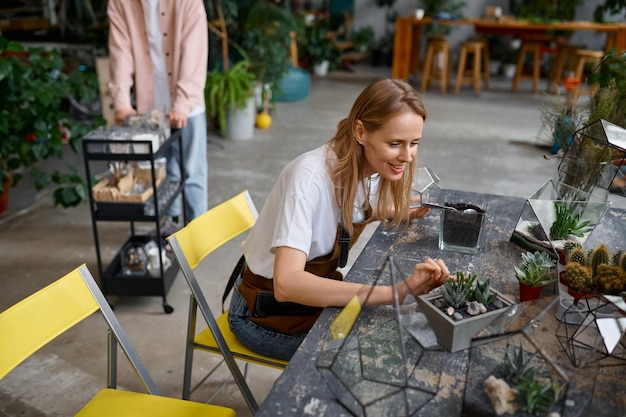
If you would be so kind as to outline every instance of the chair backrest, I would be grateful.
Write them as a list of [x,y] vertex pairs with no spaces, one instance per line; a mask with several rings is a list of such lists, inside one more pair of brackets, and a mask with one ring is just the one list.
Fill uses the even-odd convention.
[[232,374],[243,393],[250,408],[255,411],[258,407],[249,389],[219,328],[215,318],[195,276],[193,271],[206,256],[230,240],[248,230],[255,224],[258,213],[252,200],[247,190],[213,208],[194,219],[183,228],[167,238],[192,293],[192,304],[190,308],[190,321],[195,315],[196,305],[199,309],[213,335],[223,357]]
[[183,228],[168,238],[171,244],[174,239],[180,248],[183,256],[191,269],[195,269],[200,262],[209,254],[230,240],[251,228],[255,223],[258,213],[247,190],[238,195],[211,209],[193,220]]
[[0,314],[0,333],[2,341],[0,345],[0,380],[7,374],[39,349],[98,310],[101,312],[110,329],[109,351],[108,387],[116,388],[116,355],[118,342],[148,393],[159,395],[158,389],[129,340],[85,263],[63,277],[14,305]]

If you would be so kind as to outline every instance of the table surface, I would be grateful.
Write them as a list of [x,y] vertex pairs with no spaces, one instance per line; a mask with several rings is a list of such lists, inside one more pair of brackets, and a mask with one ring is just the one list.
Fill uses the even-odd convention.
[[[326,308],[262,404],[256,416],[333,416],[400,415],[397,404],[409,404],[410,416],[431,416],[492,415],[493,411],[482,387],[483,380],[500,365],[508,343],[523,344],[525,350],[539,352],[534,366],[566,387],[565,398],[575,400],[575,407],[567,407],[562,400],[559,411],[562,416],[584,416],[593,412],[596,416],[623,415],[626,411],[626,398],[615,393],[622,392],[626,366],[599,367],[600,361],[577,368],[556,339],[559,322],[555,317],[559,289],[557,283],[543,289],[541,300],[528,304],[517,304],[521,315],[507,329],[507,337],[496,337],[473,344],[471,348],[452,353],[447,352],[431,341],[414,335],[425,329],[428,335],[428,324],[420,320],[419,309],[414,304],[395,309],[391,306],[364,306],[339,356],[329,340],[329,326],[341,309]],[[433,209],[424,219],[412,221],[407,230],[387,229],[380,225],[345,278],[349,281],[367,283],[389,283],[388,256],[393,256],[400,275],[406,276],[415,262],[427,256],[444,259],[451,271],[469,270],[483,279],[490,278],[493,287],[514,301],[518,301],[518,286],[512,266],[519,264],[524,249],[509,241],[526,200],[522,198],[480,194],[488,200],[483,236],[483,246],[477,256],[439,251],[438,246],[439,212]],[[610,210],[589,237],[585,246],[606,242],[612,250],[621,249],[626,235],[626,210]],[[385,346],[398,356],[398,350],[405,350],[406,369],[412,370],[401,386],[400,393],[384,402],[388,386],[399,387],[392,380],[397,377],[381,352]],[[350,345],[350,337],[355,337],[357,349]],[[398,320],[403,323],[402,333],[398,327]],[[331,368],[329,364],[333,359],[337,363]],[[463,193],[469,198],[478,194]]]

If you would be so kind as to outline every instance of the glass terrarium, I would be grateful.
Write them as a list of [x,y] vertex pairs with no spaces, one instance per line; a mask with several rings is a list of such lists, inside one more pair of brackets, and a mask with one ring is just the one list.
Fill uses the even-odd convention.
[[615,177],[621,175],[620,166],[626,163],[626,129],[602,119],[587,125],[576,131],[573,139],[558,167],[558,181],[568,187],[568,192],[574,192],[579,195],[567,196],[567,199],[578,200],[592,194],[603,200],[607,199],[611,184]]
[[413,177],[411,197],[411,208],[419,207],[423,204],[428,202],[437,203],[441,192],[440,180],[436,173],[429,167],[419,167],[415,172]]
[[557,258],[566,241],[575,241],[582,245],[605,214],[610,204],[604,199],[592,194],[591,190],[587,192],[550,179],[527,199],[510,240],[531,251],[542,251],[550,253],[553,257]]

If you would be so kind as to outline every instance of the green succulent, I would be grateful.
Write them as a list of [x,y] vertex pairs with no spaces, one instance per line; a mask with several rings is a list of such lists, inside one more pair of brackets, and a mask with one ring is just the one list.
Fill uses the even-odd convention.
[[521,255],[522,259],[520,266],[514,267],[515,271],[515,275],[519,282],[532,287],[543,286],[555,281],[555,277],[551,275],[551,268],[556,265],[556,261],[550,257],[549,253],[536,251],[537,252],[526,252]]
[[472,297],[474,289],[474,283],[477,275],[468,273],[466,276],[463,272],[456,272],[456,279],[448,279],[441,287],[441,293],[450,306],[457,308],[463,307],[468,300]]
[[512,344],[507,344],[504,359],[504,376],[506,381],[513,385],[520,383],[522,379],[528,377],[532,369],[530,365],[531,362],[537,354],[537,353],[530,355],[525,355],[523,344],[520,343],[517,349]]
[[522,408],[522,410],[532,414],[538,414],[546,412],[550,409],[555,400],[557,389],[551,384],[547,384],[542,382],[537,379],[536,373],[533,369],[529,377],[522,377],[520,384],[515,387],[516,391],[515,400]]
[[556,219],[550,228],[550,238],[554,240],[561,240],[570,235],[581,237],[592,229],[588,221],[580,222],[581,213],[575,214],[572,213],[571,204],[565,203],[555,202]]
[[473,299],[478,302],[486,306],[490,304],[496,296],[496,294],[490,291],[490,279],[488,279],[483,282],[477,281],[473,293]]

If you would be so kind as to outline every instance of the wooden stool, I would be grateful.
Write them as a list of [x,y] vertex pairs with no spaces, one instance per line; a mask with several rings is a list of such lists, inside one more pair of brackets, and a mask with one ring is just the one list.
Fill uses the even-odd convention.
[[[443,37],[433,37],[428,39],[427,44],[427,50],[423,69],[422,73],[421,88],[422,91],[426,91],[429,87],[431,81],[435,80],[440,82],[441,86],[441,93],[444,94],[447,92],[448,82],[450,78],[450,43]],[[441,53],[443,57],[442,68],[438,68],[437,61],[435,58],[439,56]]]
[[585,46],[569,44],[562,44],[557,46],[557,50],[550,76],[550,80],[552,84],[549,89],[554,90],[554,92],[558,91],[558,88],[562,81],[564,70],[565,70],[567,75],[574,70],[574,66],[576,59],[576,51],[579,49],[584,49]]
[[[480,95],[481,91],[481,78],[484,77],[485,87],[487,90],[489,87],[489,55],[486,41],[481,40],[463,42],[461,49],[455,86],[455,94],[459,94],[461,85],[465,80],[473,83],[474,88],[476,95]],[[466,63],[468,54],[473,54],[473,64],[471,70],[466,71]]]
[[[584,76],[585,65],[589,63],[594,63],[597,67],[605,56],[605,51],[595,50],[581,49],[577,49],[575,53],[575,66],[573,67],[574,77],[579,79],[582,86],[586,80]],[[581,93],[589,93],[594,91],[597,87],[597,85],[593,86],[589,86],[589,89],[585,89],[581,88]]]
[[[537,93],[539,89],[540,67],[543,43],[539,42],[523,42],[519,54],[517,63],[515,77],[514,75],[512,86],[512,91],[516,93],[520,79],[531,79],[533,82],[533,92]],[[523,74],[525,59],[527,54],[533,54],[533,68],[532,75],[527,75]]]

